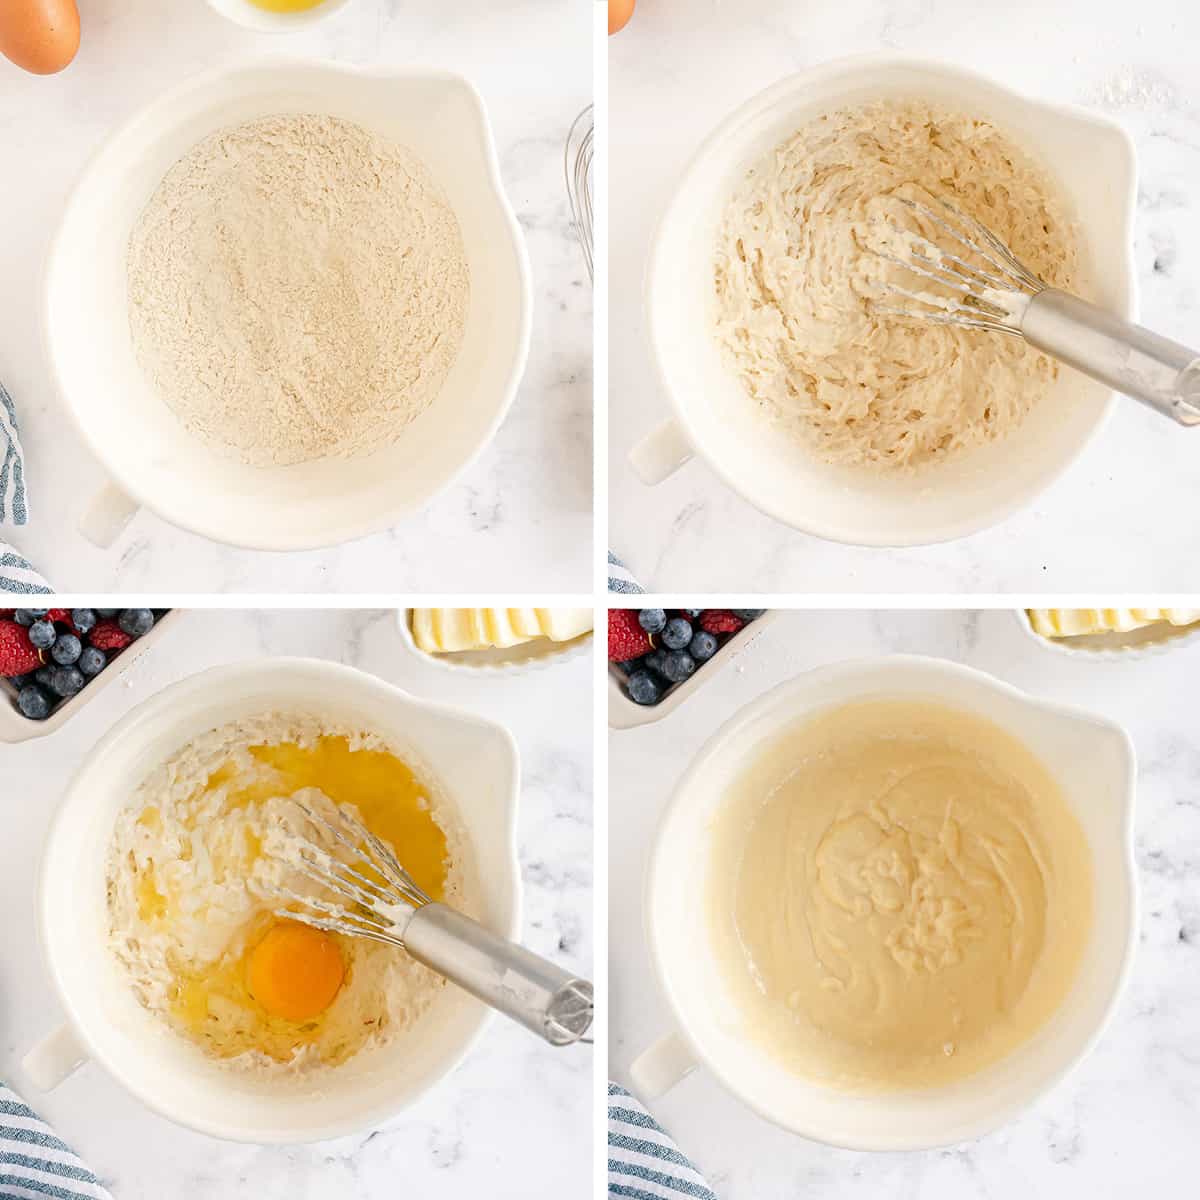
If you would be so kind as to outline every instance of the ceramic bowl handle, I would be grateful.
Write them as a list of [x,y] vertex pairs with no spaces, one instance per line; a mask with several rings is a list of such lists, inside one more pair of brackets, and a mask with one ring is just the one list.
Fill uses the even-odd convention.
[[673,419],[667,419],[637,443],[629,453],[629,462],[643,483],[652,486],[662,482],[690,460],[693,456],[693,449],[679,425]]
[[698,1063],[683,1039],[676,1034],[672,1033],[661,1038],[634,1061],[630,1069],[635,1094],[644,1102],[648,1102],[664,1094],[680,1082],[697,1067]]
[[87,1053],[71,1028],[63,1024],[41,1040],[22,1060],[22,1069],[35,1088],[44,1092],[53,1090],[89,1059]]
[[110,548],[140,507],[137,503],[112,483],[106,483],[94,497],[79,522],[79,531],[95,545],[103,549]]

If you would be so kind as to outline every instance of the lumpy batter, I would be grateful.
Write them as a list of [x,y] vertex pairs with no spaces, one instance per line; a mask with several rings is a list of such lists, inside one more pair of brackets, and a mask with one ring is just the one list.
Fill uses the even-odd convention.
[[1045,396],[1058,376],[1057,364],[1015,337],[881,314],[885,279],[921,291],[920,281],[875,254],[888,243],[887,225],[957,248],[897,198],[916,200],[936,210],[941,197],[991,229],[1045,282],[1069,289],[1077,283],[1076,231],[1047,172],[990,122],[918,101],[888,100],[825,115],[803,126],[752,169],[728,205],[719,230],[714,269],[717,341],[747,393],[769,418],[830,464],[878,469],[927,466],[964,450],[1006,437]]
[[876,700],[836,709],[791,730],[761,755],[734,786],[715,824],[709,895],[717,952],[754,1038],[799,1073],[839,1087],[866,1089],[937,1086],[967,1076],[1007,1055],[1031,1037],[1055,1012],[1072,986],[1092,922],[1092,862],[1084,834],[1052,778],[1027,748],[990,722],[936,705]]

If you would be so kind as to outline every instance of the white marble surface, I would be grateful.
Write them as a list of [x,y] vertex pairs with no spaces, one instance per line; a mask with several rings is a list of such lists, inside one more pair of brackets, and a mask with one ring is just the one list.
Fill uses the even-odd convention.
[[610,736],[610,928],[627,932],[614,940],[610,960],[610,1069],[624,1082],[629,1063],[668,1027],[665,1008],[651,974],[638,911],[646,852],[662,805],[680,773],[724,720],[767,689],[805,669],[840,659],[891,652],[931,654],[965,662],[1037,695],[1103,714],[1122,724],[1135,741],[1140,764],[1135,832],[1142,913],[1132,980],[1106,1037],[1075,1074],[1020,1119],[975,1143],[932,1153],[873,1155],[834,1151],[782,1132],[754,1115],[699,1071],[654,1105],[655,1115],[704,1169],[721,1200],[850,1200],[913,1196],[925,1200],[1069,1200],[1137,1196],[1176,1200],[1196,1195],[1195,1143],[1200,1113],[1200,769],[1194,742],[1195,685],[1200,646],[1182,647],[1166,655],[1123,664],[1069,661],[1029,641],[1010,612],[890,612],[786,613],[665,722]]
[[[591,290],[569,220],[561,161],[567,128],[592,96],[592,39],[587,4],[554,0],[356,0],[310,32],[277,36],[250,33],[217,16],[204,0],[81,0],[83,37],[79,58],[60,76],[35,79],[0,58],[0,159],[6,184],[0,197],[4,288],[0,297],[0,378],[16,400],[23,427],[33,522],[5,535],[61,590],[81,589],[270,592],[364,592],[492,589],[572,591],[591,587],[592,518]],[[41,349],[40,300],[43,256],[69,188],[101,139],[146,103],[190,73],[267,53],[282,53],[362,64],[420,64],[457,70],[475,81],[490,110],[505,184],[526,236],[534,275],[534,326],[529,366],[510,416],[480,461],[426,511],[386,533],[323,552],[272,555],[232,549],[186,533],[143,511],[112,550],[98,551],[76,532],[77,519],[104,477],[61,411]]]
[[682,169],[707,133],[739,104],[784,75],[841,55],[889,49],[961,63],[1037,97],[1084,105],[1114,116],[1136,139],[1142,173],[1135,238],[1143,320],[1164,334],[1196,343],[1200,335],[1200,231],[1194,197],[1200,189],[1200,81],[1194,68],[1200,8],[1173,0],[1066,0],[963,4],[957,0],[639,0],[635,22],[611,42],[610,543],[647,585],[660,590],[931,592],[978,592],[1123,588],[1189,588],[1200,532],[1187,516],[1200,501],[1196,438],[1127,400],[1085,457],[1029,509],[992,530],[942,547],[889,551],[842,547],[797,533],[765,517],[722,485],[704,464],[694,462],[653,491],[641,486],[626,463],[627,450],[668,411],[645,353],[640,298],[643,265],[651,231]]
[[462,706],[506,724],[518,741],[522,766],[519,838],[525,893],[524,942],[579,972],[592,972],[592,680],[590,656],[508,679],[464,679],[416,659],[401,643],[392,612],[191,612],[117,682],[51,737],[17,747],[0,745],[0,849],[0,1077],[19,1090],[100,1173],[118,1200],[362,1200],[374,1197],[495,1197],[499,1200],[556,1200],[589,1194],[592,1165],[592,1055],[587,1046],[554,1051],[498,1017],[463,1065],[406,1114],[376,1132],[307,1147],[269,1149],[227,1144],[185,1131],[148,1112],[96,1066],[86,1066],[51,1095],[36,1094],[18,1070],[22,1054],[61,1018],[36,944],[34,896],[40,845],[64,785],[83,757],[119,715],[168,683],[213,664],[278,653],[326,657],[362,667],[417,694]]

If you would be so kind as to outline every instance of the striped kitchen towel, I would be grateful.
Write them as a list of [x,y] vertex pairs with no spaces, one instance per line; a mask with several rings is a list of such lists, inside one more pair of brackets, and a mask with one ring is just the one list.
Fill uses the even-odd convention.
[[644,593],[644,589],[637,581],[624,563],[613,554],[611,549],[608,553],[608,589],[609,593],[639,594]]
[[[14,403],[6,389],[0,383],[0,527],[7,525],[20,526],[28,523],[28,511],[24,475],[24,463]],[[53,591],[24,556],[0,537],[0,593],[27,594],[43,594]]]
[[629,1200],[718,1200],[693,1165],[678,1149],[670,1137],[630,1093],[610,1081],[608,1089],[609,1100],[608,1123],[608,1190],[610,1199],[619,1197]]
[[111,1194],[102,1186],[92,1171],[7,1087],[0,1083],[0,1199],[32,1200],[112,1200]]

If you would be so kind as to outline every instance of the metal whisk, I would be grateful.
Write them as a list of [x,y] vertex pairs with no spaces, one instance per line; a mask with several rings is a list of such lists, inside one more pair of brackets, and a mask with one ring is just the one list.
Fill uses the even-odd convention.
[[876,305],[877,311],[922,321],[1014,334],[1058,360],[1188,427],[1200,423],[1200,353],[1140,327],[1066,292],[1048,286],[1016,258],[1008,246],[988,228],[939,198],[937,210],[912,200],[895,197],[937,231],[938,241],[887,225],[883,248],[875,247],[875,254],[913,274],[917,289],[886,281],[882,288],[908,303],[901,305]]
[[593,986],[424,894],[387,844],[338,807],[329,819],[298,800],[292,801],[314,828],[333,840],[329,850],[311,838],[299,843],[299,863],[288,860],[287,866],[343,900],[345,905],[280,887],[278,899],[300,907],[279,908],[276,915],[329,932],[367,938],[403,949],[419,961],[557,1047],[588,1040],[593,1018]]
[[589,276],[594,282],[593,250],[594,236],[593,203],[593,151],[594,137],[593,106],[589,105],[580,113],[569,131],[564,154],[564,171],[573,224],[583,250]]

